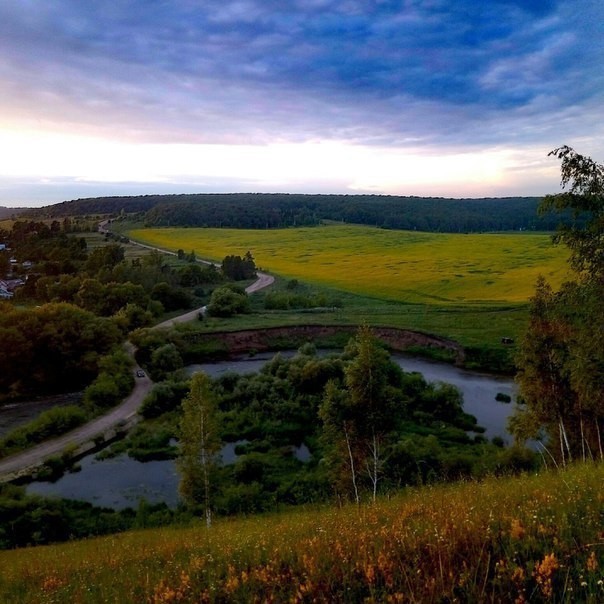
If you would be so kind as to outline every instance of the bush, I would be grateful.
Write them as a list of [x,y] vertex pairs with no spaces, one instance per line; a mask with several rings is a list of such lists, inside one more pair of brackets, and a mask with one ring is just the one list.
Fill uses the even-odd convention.
[[123,350],[119,349],[99,361],[101,371],[93,383],[87,387],[84,393],[84,403],[93,412],[111,407],[117,404],[131,392],[134,386],[134,378],[132,374],[132,360]]
[[207,311],[210,316],[219,317],[229,317],[238,314],[249,312],[250,308],[249,300],[247,294],[243,293],[239,293],[228,287],[220,287],[213,291]]
[[176,345],[172,343],[168,343],[154,350],[151,355],[151,361],[148,365],[148,370],[153,380],[158,381],[164,380],[168,374],[183,367],[183,360]]
[[144,400],[141,406],[140,411],[141,415],[147,419],[155,418],[178,407],[188,391],[188,382],[174,382],[168,381],[156,385],[148,396]]
[[44,412],[35,420],[12,431],[0,441],[0,454],[5,455],[41,442],[47,439],[61,435],[77,427],[85,422],[87,417],[82,409],[74,405],[62,407],[57,407]]

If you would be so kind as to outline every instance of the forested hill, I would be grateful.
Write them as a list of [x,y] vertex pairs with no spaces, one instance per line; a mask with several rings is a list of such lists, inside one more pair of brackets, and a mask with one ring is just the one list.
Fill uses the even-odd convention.
[[314,225],[326,220],[363,224],[392,229],[402,229],[441,232],[473,232],[515,230],[554,230],[560,218],[552,216],[538,216],[537,207],[541,198],[524,197],[465,199],[368,195],[329,195],[237,193],[224,194],[155,195],[132,197],[111,197],[74,200],[43,208],[42,212],[47,216],[55,218],[70,215],[96,214],[143,213],[146,226],[183,226],[250,228],[271,228]]

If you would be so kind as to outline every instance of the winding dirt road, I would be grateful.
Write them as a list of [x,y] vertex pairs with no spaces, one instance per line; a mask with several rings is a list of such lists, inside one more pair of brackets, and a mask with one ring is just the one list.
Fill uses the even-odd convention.
[[[43,443],[7,458],[0,460],[0,484],[30,473],[47,459],[54,456],[60,455],[67,449],[75,449],[77,454],[83,452],[95,438],[102,436],[106,439],[111,436],[111,432],[121,426],[126,427],[136,422],[137,418],[136,414],[142,402],[152,388],[153,383],[143,372],[143,377],[138,377],[137,373],[142,370],[137,364],[132,371],[135,377],[135,387],[131,394],[118,406],[114,408],[108,413],[60,437]],[[200,313],[205,313],[205,306],[173,318],[156,325],[154,329],[167,327],[197,319]],[[256,281],[246,288],[246,293],[254,293],[274,283],[274,277],[265,273],[258,272]],[[129,353],[134,358],[134,346],[128,341],[125,346]],[[174,253],[163,250],[157,250],[163,253]],[[141,244],[136,244],[145,247],[151,247]]]

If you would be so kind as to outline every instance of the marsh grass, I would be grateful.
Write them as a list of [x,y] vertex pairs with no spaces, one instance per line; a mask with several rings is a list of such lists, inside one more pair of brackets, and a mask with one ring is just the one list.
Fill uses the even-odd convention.
[[373,505],[298,509],[271,515],[217,521],[210,531],[200,524],[190,528],[174,528],[135,532],[74,543],[0,553],[0,601],[13,603],[36,602],[389,602],[601,602],[604,596],[604,535],[602,531],[604,465],[578,465],[563,471],[415,489]]

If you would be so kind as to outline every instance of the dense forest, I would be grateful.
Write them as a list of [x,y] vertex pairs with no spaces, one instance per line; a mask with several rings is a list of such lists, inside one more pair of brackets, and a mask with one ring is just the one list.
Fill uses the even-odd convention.
[[154,195],[133,197],[107,197],[73,200],[31,212],[51,218],[96,214],[140,214],[146,226],[209,227],[250,228],[258,229],[316,225],[325,220],[371,225],[383,228],[443,232],[475,232],[521,230],[554,230],[560,221],[560,216],[538,213],[539,197],[525,197],[462,199],[369,195],[239,194],[224,194]]

